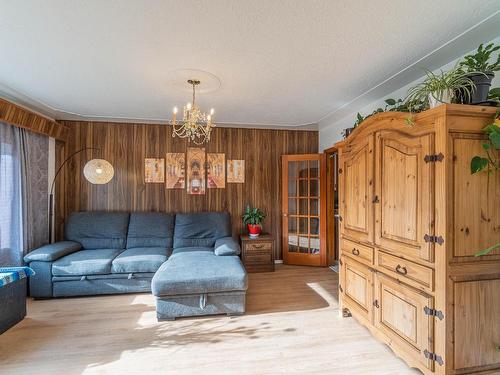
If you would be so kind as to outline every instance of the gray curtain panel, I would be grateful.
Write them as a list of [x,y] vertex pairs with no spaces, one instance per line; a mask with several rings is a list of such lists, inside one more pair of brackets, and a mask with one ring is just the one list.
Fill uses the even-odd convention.
[[48,151],[49,137],[21,129],[17,129],[20,133],[21,171],[22,181],[21,179],[23,210],[23,250],[24,254],[47,243],[48,243]]
[[31,250],[48,242],[47,234],[48,188],[47,174],[48,170],[48,137],[27,131],[4,123],[0,123],[0,266],[17,266],[22,264],[22,257]]

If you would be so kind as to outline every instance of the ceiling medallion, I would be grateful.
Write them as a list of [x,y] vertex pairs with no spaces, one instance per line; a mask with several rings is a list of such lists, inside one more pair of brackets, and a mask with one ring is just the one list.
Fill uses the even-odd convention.
[[183,108],[183,117],[182,121],[177,121],[176,118],[178,110],[176,106],[173,109],[173,117],[170,123],[173,127],[173,137],[177,136],[181,138],[186,138],[198,145],[209,142],[212,129],[215,125],[213,121],[214,110],[213,107],[208,115],[201,111],[195,102],[195,93],[196,87],[201,83],[200,80],[194,79],[190,79],[186,82],[192,85],[192,102],[187,103]]

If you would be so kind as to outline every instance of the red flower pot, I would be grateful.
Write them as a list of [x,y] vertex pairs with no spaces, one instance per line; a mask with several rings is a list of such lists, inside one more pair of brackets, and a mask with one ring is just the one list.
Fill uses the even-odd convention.
[[258,237],[260,234],[262,230],[262,229],[261,225],[255,224],[247,224],[247,227],[249,234],[250,237]]

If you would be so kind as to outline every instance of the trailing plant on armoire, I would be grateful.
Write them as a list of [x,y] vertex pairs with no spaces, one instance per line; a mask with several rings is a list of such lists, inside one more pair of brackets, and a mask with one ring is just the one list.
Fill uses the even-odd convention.
[[[491,124],[487,125],[483,130],[488,136],[488,140],[483,143],[484,154],[481,156],[478,155],[473,157],[471,161],[471,173],[473,174],[483,171],[488,174],[488,178],[493,173],[497,173],[500,169],[500,160],[499,156],[500,144],[500,107],[497,112],[495,121]],[[498,248],[500,248],[500,243],[497,243],[489,247],[476,253],[475,256],[481,256],[486,255]]]

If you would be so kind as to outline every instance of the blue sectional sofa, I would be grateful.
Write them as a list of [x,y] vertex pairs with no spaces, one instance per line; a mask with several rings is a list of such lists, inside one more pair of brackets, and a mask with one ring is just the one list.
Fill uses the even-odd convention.
[[187,214],[103,212],[78,212],[68,217],[65,229],[65,240],[39,248],[26,255],[24,259],[36,273],[29,281],[31,297],[46,298],[106,294],[150,292],[153,284],[153,293],[157,299],[158,319],[171,319],[182,316],[226,313],[239,314],[244,312],[247,276],[239,258],[240,246],[231,236],[231,225],[229,213],[223,212],[214,212]]

